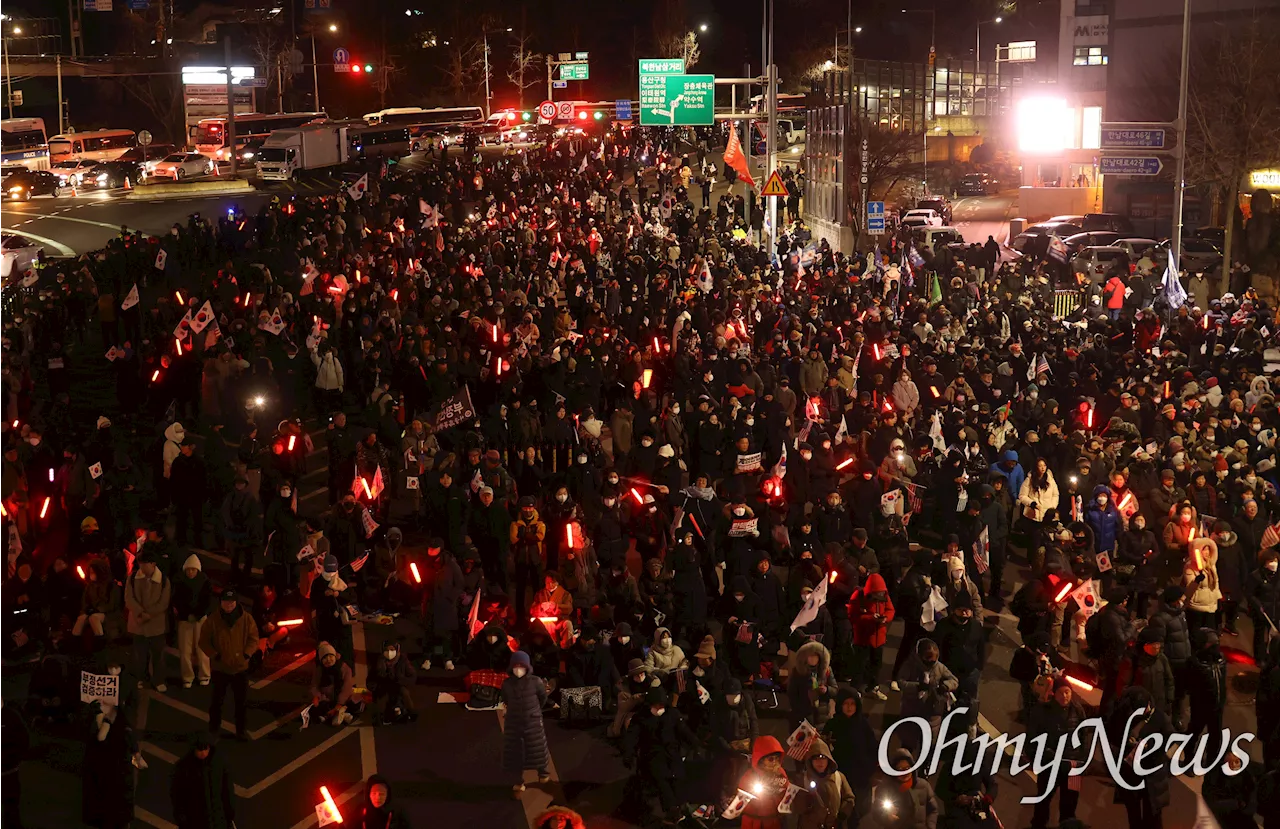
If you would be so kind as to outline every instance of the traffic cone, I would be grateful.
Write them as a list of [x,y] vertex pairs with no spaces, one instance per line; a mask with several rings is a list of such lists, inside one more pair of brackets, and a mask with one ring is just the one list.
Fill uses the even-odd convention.
[[124,190],[129,191],[133,189],[131,184],[131,180],[127,175],[124,180]]

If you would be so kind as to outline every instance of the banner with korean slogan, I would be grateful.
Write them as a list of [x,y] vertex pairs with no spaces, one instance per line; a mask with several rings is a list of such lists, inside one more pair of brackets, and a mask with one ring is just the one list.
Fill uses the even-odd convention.
[[758,518],[751,518],[749,519],[737,519],[732,522],[729,534],[730,537],[740,537],[752,534],[758,532]]
[[119,705],[120,676],[97,674],[82,670],[80,686],[80,697],[82,702],[87,703],[99,701],[105,704]]
[[436,431],[444,430],[469,420],[475,416],[475,412],[468,386],[464,385],[463,389],[448,398],[441,407],[436,417],[435,426]]
[[757,452],[749,454],[738,454],[736,460],[735,473],[739,474],[758,471],[762,470],[762,453]]

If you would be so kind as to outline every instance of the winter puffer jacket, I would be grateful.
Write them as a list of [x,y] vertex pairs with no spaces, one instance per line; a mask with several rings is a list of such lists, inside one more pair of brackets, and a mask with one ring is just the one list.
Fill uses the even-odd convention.
[[332,351],[328,351],[322,356],[313,350],[310,357],[317,370],[315,387],[327,391],[344,391],[344,373],[341,363]]
[[[1086,508],[1084,518],[1087,525],[1094,531],[1095,552],[1115,552],[1117,541],[1123,529],[1122,517],[1110,499],[1110,488],[1105,485],[1097,485],[1093,492],[1095,501]],[[1106,495],[1109,499],[1104,507],[1099,507],[1095,500],[1101,495]]]
[[181,444],[186,435],[185,429],[181,423],[175,422],[167,427],[164,434],[166,439],[163,449],[163,475],[166,480],[170,477],[172,463],[181,453]]
[[857,591],[849,605],[849,616],[853,626],[853,643],[858,646],[869,647],[882,647],[887,641],[887,627],[894,617],[895,609],[887,594],[887,588],[883,578],[879,573],[871,573],[867,577],[864,587]]
[[[1196,612],[1212,613],[1217,611],[1219,601],[1222,597],[1216,568],[1217,550],[1216,544],[1210,539],[1197,539],[1192,542],[1193,552],[1184,564],[1182,584],[1188,591],[1187,608]],[[1195,551],[1198,551],[1203,569],[1197,570]],[[1197,582],[1197,578],[1202,572],[1205,578]]]
[[668,628],[660,627],[655,630],[651,647],[645,659],[645,667],[647,671],[660,677],[665,677],[667,673],[688,666],[688,662],[682,649],[673,643],[667,647],[661,646],[662,638],[672,636]]
[[1151,626],[1161,632],[1163,646],[1163,652],[1173,667],[1177,668],[1186,664],[1192,654],[1188,624],[1182,609],[1173,607],[1162,601],[1160,607],[1151,620]]

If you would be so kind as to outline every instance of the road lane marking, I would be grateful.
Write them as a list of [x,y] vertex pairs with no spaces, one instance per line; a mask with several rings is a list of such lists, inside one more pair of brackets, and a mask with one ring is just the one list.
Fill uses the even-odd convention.
[[[21,235],[25,236],[35,241],[56,249],[60,255],[74,257],[77,255],[73,249],[57,241],[25,231],[21,231]],[[0,226],[0,230],[9,232],[18,233],[18,231]]]
[[314,661],[316,650],[312,650],[268,676],[251,684],[252,689],[260,689],[285,676]]
[[[340,808],[358,795],[363,793],[365,782],[362,780],[354,784],[340,795],[335,798],[335,802]],[[318,823],[318,819],[313,809],[312,813],[295,824],[289,829],[308,829]],[[172,827],[172,829],[177,829],[177,827]],[[343,817],[345,822],[346,816]]]
[[353,727],[345,727],[324,741],[273,772],[242,792],[237,792],[245,799],[254,797],[295,771],[303,767],[360,729]]
[[135,806],[135,818],[149,824],[157,829],[180,829],[176,825],[139,806]]
[[[208,713],[164,694],[151,690],[146,690],[146,694],[168,706],[197,720],[207,722]],[[286,723],[299,718],[303,710],[308,707],[310,703],[302,706],[256,730],[248,731],[247,735],[251,741],[256,741],[275,731]],[[224,719],[221,723],[221,728],[233,734],[235,730],[234,724]]]
[[146,233],[136,228],[129,228],[124,225],[85,219],[55,214],[45,214],[43,218],[80,223],[89,225],[102,227],[118,231],[124,226],[129,232],[140,234],[148,238],[155,238],[150,234]]

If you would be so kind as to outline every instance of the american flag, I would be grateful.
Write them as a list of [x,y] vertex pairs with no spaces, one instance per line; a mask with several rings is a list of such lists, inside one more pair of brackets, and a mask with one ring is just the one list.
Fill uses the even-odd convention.
[[803,762],[807,757],[810,750],[818,735],[817,730],[804,719],[787,740],[788,749],[786,755],[799,762]]
[[1280,523],[1269,525],[1264,532],[1261,539],[1260,549],[1263,551],[1270,549],[1280,544]]
[[985,526],[974,544],[973,555],[976,570],[979,574],[983,574],[987,572],[989,568],[989,532]]
[[369,553],[366,553],[365,555],[350,562],[350,565],[352,572],[359,572],[367,562],[369,557]]
[[680,669],[674,672],[675,684],[677,693],[684,693],[687,689],[687,679],[686,672],[684,669]]
[[1042,374],[1050,374],[1050,369],[1049,364],[1046,356],[1042,353],[1038,357],[1035,370],[1037,375]]
[[922,508],[922,499],[919,491],[921,487],[911,483],[905,483],[907,495],[906,504],[908,513],[918,513]]

